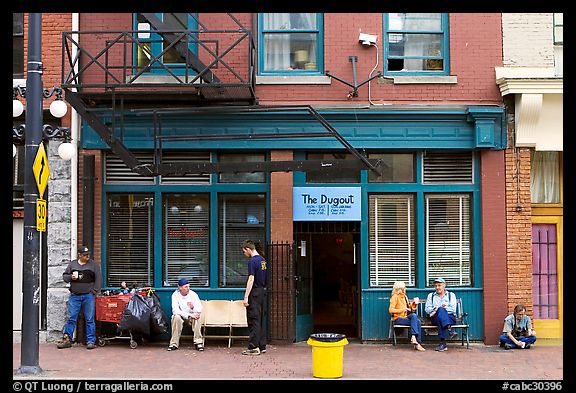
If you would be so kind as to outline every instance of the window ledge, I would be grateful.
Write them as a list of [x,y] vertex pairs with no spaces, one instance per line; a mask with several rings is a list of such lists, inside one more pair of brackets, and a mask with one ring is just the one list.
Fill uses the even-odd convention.
[[13,78],[13,87],[19,86],[21,87],[25,87],[26,85],[26,79],[21,79]]
[[[135,78],[134,75],[127,75],[126,78],[125,83],[131,83],[136,84],[140,83],[159,84],[170,84],[174,83],[179,84],[189,84],[189,82],[186,82],[185,75],[178,75],[178,79],[171,75],[158,75],[146,74],[142,74]],[[188,81],[194,80],[195,75],[188,75]],[[201,82],[200,78],[194,82],[193,85],[200,84]]]
[[389,83],[392,78],[394,84],[457,84],[457,76],[386,76],[377,78],[378,84]]
[[315,84],[322,85],[331,83],[331,77],[319,75],[317,76],[304,75],[298,76],[284,76],[276,75],[274,76],[256,76],[256,84],[264,85],[271,84],[269,85],[278,84],[305,84],[310,85]]

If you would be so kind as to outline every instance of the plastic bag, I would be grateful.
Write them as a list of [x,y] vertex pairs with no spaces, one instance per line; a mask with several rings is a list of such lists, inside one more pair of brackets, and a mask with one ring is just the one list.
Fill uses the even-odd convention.
[[157,334],[162,334],[168,331],[167,319],[161,306],[160,299],[156,293],[152,293],[148,299],[152,299],[150,320],[151,324],[151,329],[152,333]]
[[139,294],[134,294],[128,303],[125,308],[118,328],[122,331],[126,330],[135,333],[140,333],[146,335],[150,334],[151,305],[146,298]]

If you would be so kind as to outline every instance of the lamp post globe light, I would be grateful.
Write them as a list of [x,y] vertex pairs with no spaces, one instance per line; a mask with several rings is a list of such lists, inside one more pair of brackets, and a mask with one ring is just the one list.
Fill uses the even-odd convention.
[[[70,129],[63,127],[53,127],[49,125],[43,125],[43,139],[63,139],[63,142],[58,149],[59,155],[63,160],[69,160],[75,155],[75,149],[70,140]],[[56,118],[61,118],[65,116],[67,112],[67,105],[62,99],[62,88],[55,87],[50,90],[46,89],[41,90],[44,98],[49,98],[55,94],[56,98],[50,105],[49,109],[52,116]],[[13,117],[18,117],[24,113],[24,106],[17,96],[26,97],[26,87],[16,86],[13,89]],[[25,126],[21,125],[20,127],[13,128],[13,139],[22,143],[25,139]],[[13,143],[13,158],[16,154],[17,150]]]
[[[26,98],[25,117],[25,125],[13,126],[13,142],[24,143],[24,213],[23,236],[22,308],[21,349],[21,365],[17,372],[25,374],[37,374],[42,371],[39,365],[39,308],[38,293],[40,285],[40,231],[47,229],[45,221],[43,230],[37,219],[37,206],[47,203],[42,199],[46,184],[47,178],[43,178],[43,187],[40,192],[40,183],[36,183],[34,165],[43,140],[56,139],[64,139],[58,150],[61,157],[66,160],[71,159],[75,153],[75,148],[70,142],[70,129],[47,124],[43,124],[43,100],[55,94],[57,99],[50,105],[50,113],[57,118],[64,116],[67,111],[67,106],[62,100],[62,88],[56,87],[49,90],[43,88],[42,74],[43,70],[41,55],[42,17],[40,13],[30,13],[28,22],[28,51],[26,87],[13,86],[13,116],[18,117],[24,113],[24,107],[18,99],[18,95]],[[13,143],[13,156],[17,150]]]

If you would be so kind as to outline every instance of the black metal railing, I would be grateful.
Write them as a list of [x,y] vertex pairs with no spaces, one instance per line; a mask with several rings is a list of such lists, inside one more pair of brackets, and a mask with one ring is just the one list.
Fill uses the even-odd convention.
[[273,340],[286,341],[293,342],[295,337],[295,290],[293,278],[294,274],[294,251],[291,243],[272,243],[267,245],[265,257],[267,261],[268,275],[268,339]]
[[76,89],[78,93],[87,92],[93,93],[115,91],[161,90],[178,92],[185,88],[197,91],[207,99],[229,100],[255,98],[255,76],[256,50],[252,31],[240,25],[233,29],[209,29],[199,23],[196,30],[168,29],[93,31],[75,31],[63,33],[62,60],[62,87],[66,89]]

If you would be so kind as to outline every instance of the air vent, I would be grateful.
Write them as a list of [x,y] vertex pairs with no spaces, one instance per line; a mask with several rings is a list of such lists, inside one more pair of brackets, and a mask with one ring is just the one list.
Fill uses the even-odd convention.
[[[163,151],[162,162],[163,164],[172,163],[179,164],[177,163],[202,162],[210,162],[210,153],[208,152],[170,151]],[[175,176],[168,175],[166,176],[161,176],[161,184],[176,184],[180,183],[195,184],[210,184],[210,174],[190,174]]]
[[472,183],[473,179],[473,156],[472,152],[447,153],[429,152],[425,152],[423,156],[423,183],[427,184],[448,183]]
[[[125,165],[123,161],[112,153],[106,153],[105,180],[107,184],[127,183],[138,184],[154,184],[154,176],[143,176],[135,172],[131,171],[129,167]],[[153,151],[146,151],[144,152],[133,152],[134,156],[144,164],[153,164]]]

